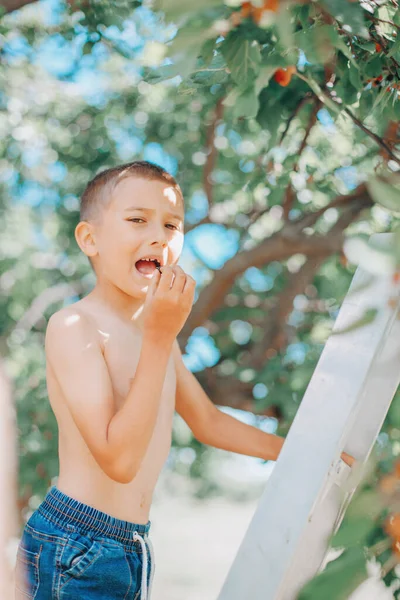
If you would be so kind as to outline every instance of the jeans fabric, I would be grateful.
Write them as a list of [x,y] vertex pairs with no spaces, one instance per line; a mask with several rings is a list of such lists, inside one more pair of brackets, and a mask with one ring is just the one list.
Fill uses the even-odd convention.
[[33,513],[25,525],[17,552],[15,572],[15,600],[149,600],[155,567],[153,549],[149,534],[151,520],[144,525],[118,519],[79,501],[65,494],[54,485],[47,493],[43,501]]

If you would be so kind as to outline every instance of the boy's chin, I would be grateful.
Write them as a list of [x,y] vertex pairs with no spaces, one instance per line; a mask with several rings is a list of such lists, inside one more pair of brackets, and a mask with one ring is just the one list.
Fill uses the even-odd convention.
[[131,290],[132,295],[143,295],[145,296],[148,290],[148,288],[151,282],[151,279],[146,280],[144,277],[142,281],[137,281],[136,279],[133,283],[133,286],[131,286]]

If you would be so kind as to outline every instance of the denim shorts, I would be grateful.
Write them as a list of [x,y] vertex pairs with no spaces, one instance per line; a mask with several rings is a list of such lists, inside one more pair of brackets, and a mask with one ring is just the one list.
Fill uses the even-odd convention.
[[53,486],[26,523],[18,546],[15,570],[15,600],[149,600],[155,565],[152,544],[148,536],[151,523],[137,524],[119,519],[72,498]]

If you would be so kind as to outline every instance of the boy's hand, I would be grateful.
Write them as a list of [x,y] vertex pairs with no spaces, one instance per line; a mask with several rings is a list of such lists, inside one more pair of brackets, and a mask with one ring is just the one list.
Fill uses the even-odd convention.
[[180,266],[167,266],[162,268],[161,275],[158,269],[155,270],[146,295],[143,312],[143,321],[145,333],[154,337],[158,340],[164,339],[173,342],[182,328],[189,314],[192,307],[196,282],[191,276],[185,273]]
[[354,457],[344,452],[341,455],[342,460],[348,465],[351,467],[355,461]]

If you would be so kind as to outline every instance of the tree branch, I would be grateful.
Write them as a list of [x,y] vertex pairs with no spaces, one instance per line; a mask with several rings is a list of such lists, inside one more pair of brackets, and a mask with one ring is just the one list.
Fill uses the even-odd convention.
[[253,348],[250,353],[248,360],[249,365],[256,370],[261,369],[266,362],[286,345],[286,337],[284,330],[287,319],[293,310],[293,303],[296,296],[303,292],[307,285],[312,282],[317,271],[329,255],[329,252],[318,257],[313,257],[306,261],[299,271],[291,277],[287,286],[284,290],[276,299],[276,304],[273,310],[268,314],[268,318],[264,324],[264,333],[262,338]]
[[345,204],[349,204],[353,201],[368,194],[367,188],[365,183],[361,183],[354,191],[348,194],[342,195],[337,196],[329,203],[324,207],[313,212],[309,213],[303,215],[293,222],[294,223],[302,224],[303,229],[311,226],[315,225],[318,220],[328,209],[337,207],[341,206]]
[[0,6],[4,8],[6,14],[12,12],[21,8],[26,5],[36,2],[38,0],[1,0],[0,2]]
[[[363,132],[376,142],[381,148],[385,149],[389,156],[393,160],[400,165],[400,160],[391,150],[384,140],[365,126],[350,110],[348,107],[341,106],[334,97],[333,97],[325,91],[321,89],[319,94],[314,92],[317,97],[324,103],[334,103],[344,111]],[[306,76],[303,75],[297,71],[296,76],[305,81],[309,86],[310,83]]]
[[211,180],[211,176],[216,164],[217,158],[217,149],[214,144],[215,136],[215,130],[217,123],[222,119],[224,107],[223,103],[224,97],[222,96],[217,101],[214,114],[212,121],[207,129],[206,136],[206,145],[208,152],[203,174],[203,186],[207,197],[209,208],[211,208],[213,201],[213,184]]
[[[275,307],[268,316],[266,324],[266,333],[262,342],[256,345],[247,347],[247,357],[241,362],[249,367],[257,369],[265,365],[266,360],[284,347],[285,341],[282,331],[288,316],[292,310],[294,298],[305,289],[312,280],[319,267],[329,255],[334,253],[333,249],[326,248],[325,253],[311,257],[291,279],[288,286],[277,298]],[[274,417],[280,419],[282,415],[281,409],[275,405],[270,405],[260,410],[256,410],[252,391],[254,382],[243,382],[235,378],[229,378],[221,376],[215,366],[204,369],[197,377],[212,401],[218,406],[228,406],[262,415]],[[353,203],[344,207],[341,215],[336,223],[329,232],[327,236],[339,236],[360,214],[365,209],[374,203],[368,195],[361,195],[353,198]]]
[[290,117],[287,120],[285,129],[282,134],[280,140],[278,144],[280,146],[282,143],[288,132],[290,125],[301,109],[308,101],[312,99],[313,95],[310,91],[305,93],[305,95],[301,98]]
[[[322,105],[322,101],[315,96],[314,99],[314,105],[312,108],[309,119],[304,136],[296,157],[296,160],[293,166],[293,172],[298,172],[299,162],[302,153],[306,147],[308,138],[312,129],[316,122],[318,112]],[[289,214],[295,198],[292,182],[290,180],[286,188],[282,205],[283,209],[283,216],[286,221],[289,219]]]
[[314,257],[336,252],[341,250],[343,242],[343,232],[335,232],[330,235],[321,236],[317,235],[309,236],[302,233],[303,223],[300,219],[299,223],[291,223],[253,248],[239,253],[225,263],[221,270],[215,271],[213,279],[201,292],[179,336],[180,343],[184,347],[192,331],[199,326],[219,307],[223,305],[224,298],[233,284],[236,278],[251,266],[260,267],[270,262],[284,260],[297,253],[303,254],[309,257]]
[[384,149],[390,158],[400,165],[400,159],[392,151],[385,141],[376,134],[370,130],[354,115],[352,113],[346,106],[343,110],[348,114],[356,125],[377,143],[380,147]]
[[[277,298],[275,307],[268,316],[264,326],[264,334],[260,342],[254,345],[250,353],[248,361],[252,368],[260,369],[271,356],[271,350],[275,354],[286,345],[287,339],[284,330],[287,320],[293,309],[293,303],[296,296],[304,291],[308,284],[310,284],[322,264],[332,252],[328,251],[306,261],[299,271],[291,277],[287,286]],[[372,203],[370,198],[361,196],[354,199],[353,204],[346,205],[342,214],[327,235],[333,235],[342,234],[347,227],[354,221],[363,209]]]
[[[383,138],[387,144],[391,149],[395,147],[400,141],[399,136],[399,121],[389,121]],[[381,148],[380,154],[386,163],[390,158],[385,150]]]

